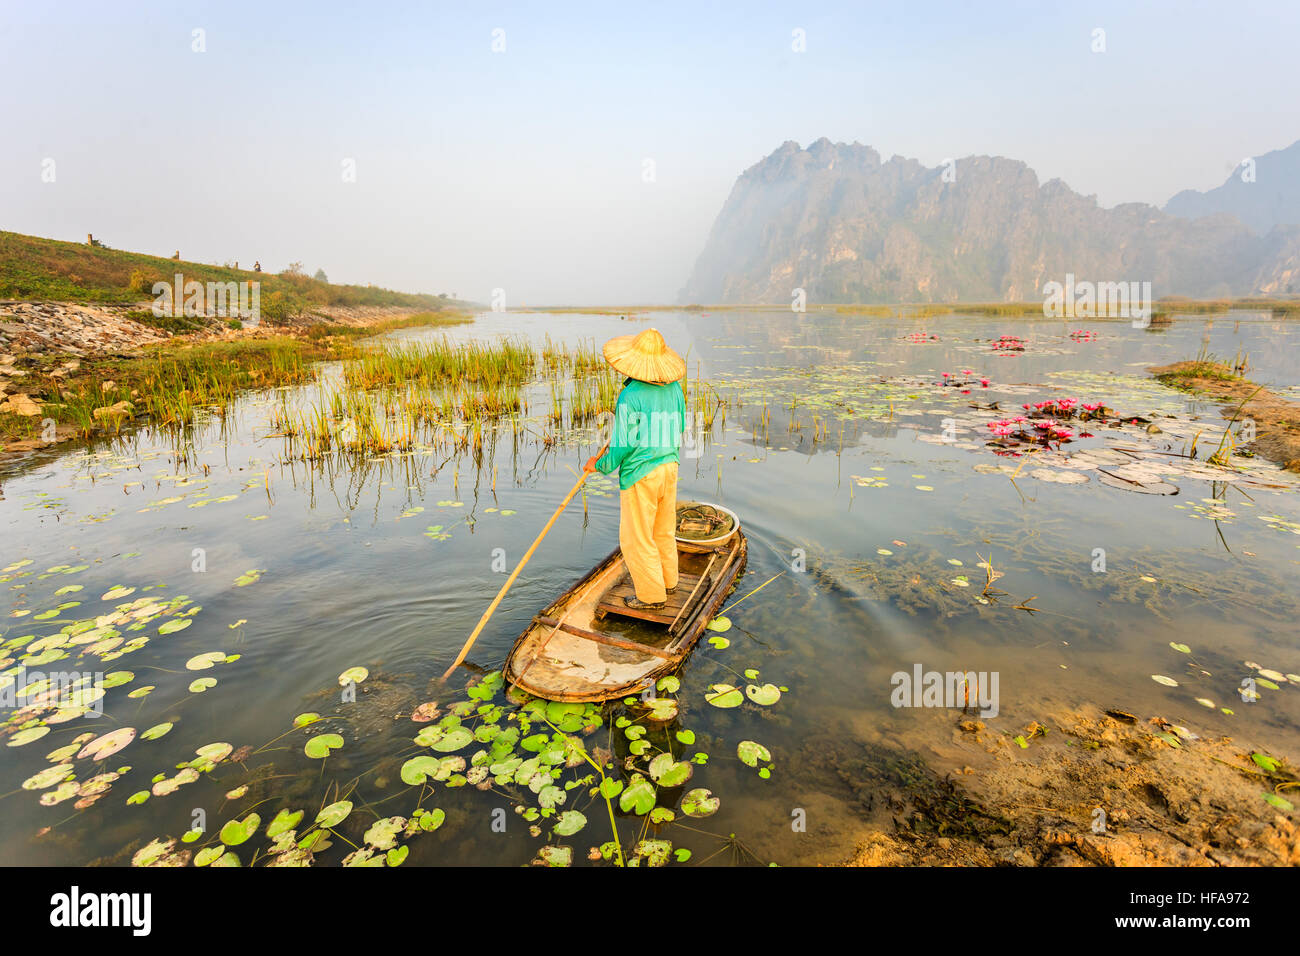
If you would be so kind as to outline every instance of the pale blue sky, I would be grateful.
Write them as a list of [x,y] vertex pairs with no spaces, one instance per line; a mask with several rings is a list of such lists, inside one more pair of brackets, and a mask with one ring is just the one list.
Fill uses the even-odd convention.
[[[91,231],[114,247],[276,269],[296,259],[338,281],[369,282],[410,291],[453,292],[482,302],[504,287],[508,304],[668,302],[681,287],[736,176],[787,140],[857,141],[933,165],[948,157],[987,153],[1025,160],[1044,180],[1057,177],[1108,206],[1127,201],[1164,202],[1178,189],[1215,187],[1239,160],[1300,139],[1300,95],[1294,67],[1300,8],[1296,3],[662,3],[658,4],[210,3],[76,3],[0,0],[0,117],[0,228],[78,241]],[[1106,53],[1090,52],[1095,27],[1106,30]],[[342,182],[343,159],[356,159],[356,183]],[[191,52],[195,28],[206,30],[206,53]],[[790,49],[795,28],[806,30],[807,52]],[[55,160],[56,182],[41,183],[41,163]],[[491,52],[495,28],[505,30],[505,52]],[[642,181],[643,160],[655,161],[656,182]]]

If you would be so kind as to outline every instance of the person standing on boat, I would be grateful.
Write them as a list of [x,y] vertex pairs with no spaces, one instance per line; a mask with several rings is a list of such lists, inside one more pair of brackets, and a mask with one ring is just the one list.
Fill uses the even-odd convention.
[[604,345],[603,354],[613,368],[627,377],[617,401],[609,450],[601,458],[591,457],[583,471],[607,474],[619,470],[620,494],[620,548],[634,587],[635,597],[624,598],[628,608],[661,609],[678,582],[678,556],[676,538],[676,491],[680,449],[685,426],[684,359],[667,345],[659,330],[651,328],[637,334],[615,337]]

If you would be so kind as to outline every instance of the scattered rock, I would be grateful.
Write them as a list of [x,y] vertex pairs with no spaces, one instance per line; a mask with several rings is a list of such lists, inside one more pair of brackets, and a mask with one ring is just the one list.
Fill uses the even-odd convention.
[[133,413],[134,407],[131,402],[124,400],[118,402],[111,406],[105,406],[94,409],[93,415],[96,420],[118,420],[130,417]]
[[7,401],[0,405],[0,412],[8,412],[14,414],[26,416],[35,416],[40,414],[41,406],[25,394],[17,394],[10,397]]

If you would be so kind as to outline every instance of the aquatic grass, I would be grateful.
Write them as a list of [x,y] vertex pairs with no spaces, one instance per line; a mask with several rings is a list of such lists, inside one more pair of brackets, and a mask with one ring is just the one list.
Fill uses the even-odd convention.
[[526,341],[518,337],[500,339],[494,342],[477,342],[455,343],[445,335],[440,339],[427,342],[405,343],[394,347],[365,350],[345,361],[343,371],[345,382],[350,388],[369,389],[384,385],[417,385],[426,389],[460,383],[492,388],[508,385],[520,386],[529,379],[537,364],[537,355]]

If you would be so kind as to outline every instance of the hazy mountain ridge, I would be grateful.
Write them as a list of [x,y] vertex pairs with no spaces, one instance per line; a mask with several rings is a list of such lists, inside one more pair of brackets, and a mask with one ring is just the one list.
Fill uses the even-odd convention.
[[917,161],[896,156],[885,162],[869,145],[832,143],[823,137],[805,149],[790,141],[740,175],[680,296],[684,302],[789,303],[795,288],[803,288],[812,302],[1005,301],[1037,299],[1046,281],[1063,281],[1067,272],[1092,281],[1151,281],[1154,294],[1213,296],[1300,291],[1300,227],[1282,227],[1262,237],[1233,216],[1222,214],[1189,220],[1137,202],[1106,209],[1055,179],[1042,184],[1027,164],[1002,157],[973,156],[955,160],[953,181],[945,181],[945,166],[927,168]]
[[[1300,224],[1300,140],[1288,147],[1270,152],[1253,159],[1243,160],[1220,186],[1208,191],[1185,190],[1172,197],[1164,208],[1165,212],[1185,218],[1195,218],[1221,213],[1232,214],[1260,235],[1268,233],[1276,226]],[[1253,168],[1247,168],[1246,162],[1253,163]]]

